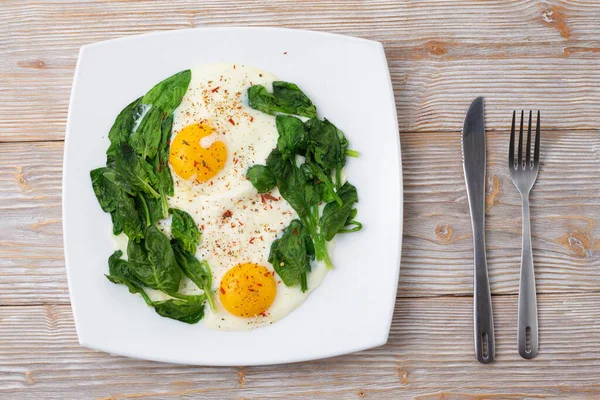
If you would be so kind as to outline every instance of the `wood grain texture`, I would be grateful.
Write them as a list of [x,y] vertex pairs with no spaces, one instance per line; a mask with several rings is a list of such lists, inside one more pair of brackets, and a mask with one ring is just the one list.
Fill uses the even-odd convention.
[[[389,398],[448,399],[600,398],[600,388],[600,176],[600,7],[595,0],[573,1],[492,0],[488,1],[451,0],[393,1],[388,0],[282,1],[92,0],[2,0],[0,7],[0,310],[0,399],[60,398],[143,399]],[[68,102],[79,47],[93,42],[154,31],[211,26],[275,26],[341,33],[383,42],[395,91],[403,155],[405,212],[402,263],[398,298],[389,343],[381,348],[327,360],[282,366],[225,368],[175,366],[118,357],[81,348],[76,339],[65,277],[61,221],[61,181],[63,142]],[[471,230],[460,155],[460,128],[469,102],[477,95],[485,96],[488,134],[487,245],[496,330],[497,363],[483,367],[475,361],[472,340],[472,257]],[[542,166],[531,200],[534,261],[539,295],[540,355],[531,362],[520,359],[516,349],[516,320],[520,239],[520,200],[506,172],[508,133],[512,109],[542,109]]]
[[600,121],[600,71],[597,66],[600,55],[600,12],[594,0],[565,2],[510,1],[462,2],[432,0],[420,2],[356,1],[206,1],[200,5],[186,1],[56,1],[4,0],[0,9],[0,91],[3,95],[0,114],[5,116],[0,129],[0,141],[63,139],[71,83],[79,47],[86,44],[118,37],[160,30],[217,26],[272,26],[308,29],[346,34],[381,41],[385,46],[395,91],[400,127],[404,131],[456,131],[460,128],[466,107],[476,95],[487,97],[487,124],[489,128],[507,129],[512,108],[543,109],[545,129],[595,129]]
[[[460,156],[460,134],[451,132],[423,133],[402,133],[405,209],[403,249],[399,295],[407,296],[466,295],[472,293],[472,245],[470,219]],[[559,131],[544,132],[540,175],[531,196],[533,244],[538,291],[542,293],[600,291],[600,136],[596,131],[576,130],[567,133]],[[60,213],[62,142],[0,144],[0,172],[0,217],[4,222],[5,235],[0,245],[0,304],[68,303],[68,294],[64,270]],[[513,294],[518,292],[521,218],[520,198],[509,177],[505,159],[508,131],[488,132],[487,248],[492,294]]]
[[315,398],[331,399],[392,398],[448,399],[593,398],[600,390],[596,372],[600,366],[600,322],[589,317],[600,313],[600,294],[590,295],[539,295],[540,331],[540,355],[532,361],[520,359],[516,347],[516,296],[501,296],[494,299],[497,342],[497,363],[483,366],[474,359],[472,339],[472,298],[418,298],[398,299],[389,341],[385,346],[351,355],[313,362],[277,366],[226,368],[179,366],[122,358],[82,348],[77,342],[69,306],[0,307],[0,398],[35,399],[49,397],[64,399],[99,398],[115,400],[139,398],[148,399],[212,398],[227,399]]

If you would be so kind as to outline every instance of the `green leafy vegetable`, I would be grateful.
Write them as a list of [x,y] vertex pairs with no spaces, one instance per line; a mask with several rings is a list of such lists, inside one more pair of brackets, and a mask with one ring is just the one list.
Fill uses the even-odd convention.
[[267,167],[275,177],[278,183],[287,178],[291,174],[293,173],[294,163],[290,160],[284,160],[281,154],[277,148],[274,148],[271,152],[267,158],[266,163]]
[[152,303],[157,313],[162,316],[190,324],[195,324],[203,318],[204,314],[204,304],[205,298],[204,294],[199,296],[188,296],[186,300],[178,299],[172,299],[164,301]]
[[148,215],[149,219],[151,225],[159,220],[165,218],[162,210],[163,206],[161,199],[157,199],[149,196],[144,196],[144,197],[148,211]]
[[113,162],[115,154],[115,150],[123,143],[127,142],[132,131],[136,120],[138,119],[142,111],[141,98],[138,98],[127,106],[119,113],[109,132],[108,137],[111,143],[106,153],[108,157],[107,165]]
[[135,151],[141,156],[143,160],[150,159],[154,159],[157,153],[159,145],[161,141],[161,131],[163,112],[157,107],[151,107],[149,111],[145,114],[137,128],[130,138],[129,142]]
[[333,268],[330,260],[324,240],[319,232],[319,226],[318,205],[321,195],[313,181],[314,177],[306,168],[296,167],[295,160],[283,160],[282,156],[277,148],[272,151],[267,159],[267,166],[272,173],[276,176],[279,189],[281,195],[292,207],[297,212],[313,239],[315,244],[317,260],[323,260],[329,268]]
[[168,294],[177,293],[180,284],[181,276],[181,272],[170,244],[169,238],[152,225],[146,230],[145,239],[138,244],[133,241],[129,241],[127,250],[129,263],[133,272],[144,285],[157,290],[160,290]]
[[158,190],[161,196],[162,219],[168,217],[168,209],[167,196],[174,196],[174,191],[173,182],[170,169],[168,165],[169,155],[169,143],[171,135],[173,122],[173,114],[163,121],[161,129],[161,138],[158,149],[156,158],[154,160],[154,173],[156,174],[158,181]]
[[301,221],[297,220],[293,220],[285,230],[281,238],[274,241],[271,247],[268,259],[286,286],[294,286],[300,284],[302,292],[307,291],[307,274],[311,269],[310,261],[314,259],[315,251],[312,240]]
[[119,175],[128,185],[136,190],[147,194],[158,199],[161,195],[152,187],[157,184],[158,180],[151,165],[135,153],[134,149],[127,143],[124,143],[116,150],[115,159],[115,167]]
[[107,167],[103,167],[90,171],[93,189],[103,211],[111,213],[111,217],[113,221],[113,233],[118,234],[124,231],[129,238],[134,241],[138,241],[143,237],[145,229],[143,221],[136,208],[134,199],[126,192],[127,185],[121,182],[115,170]]
[[184,70],[169,77],[154,86],[142,99],[142,104],[151,104],[161,110],[164,115],[171,115],[173,112],[179,105],[188,88],[191,78],[191,70]]
[[129,292],[134,294],[138,292],[149,306],[152,303],[148,296],[144,291],[142,283],[132,271],[129,264],[126,260],[121,259],[122,251],[118,250],[109,257],[109,274],[105,275],[110,282],[117,284],[121,284],[125,285],[129,288]]
[[[340,178],[341,170],[345,166],[346,158],[345,151],[349,145],[342,131],[326,119],[322,121],[314,118],[305,122],[309,133],[308,155],[307,158],[309,163],[315,163],[314,170],[318,166],[321,170],[326,181],[331,182],[329,175],[332,170],[336,170],[336,187],[340,188],[342,183]],[[323,177],[319,176],[320,180]]]
[[258,165],[258,164],[249,168],[246,175],[247,178],[257,190],[260,193],[266,193],[270,191],[276,187],[277,181],[274,175],[269,168],[263,165]]
[[208,263],[204,260],[200,261],[194,256],[194,254],[184,249],[178,241],[174,240],[172,242],[172,247],[177,261],[181,269],[186,276],[196,284],[199,288],[203,290],[207,300],[212,310],[215,311],[216,307],[211,290],[212,280],[212,273]]
[[324,209],[320,219],[321,231],[325,240],[330,241],[336,234],[340,232],[348,225],[355,223],[352,220],[356,214],[356,210],[352,208],[358,200],[356,188],[347,182],[338,190],[338,194],[344,204],[341,207],[338,203],[334,202],[327,204]]
[[289,159],[295,159],[296,154],[303,154],[306,150],[308,142],[308,137],[304,123],[299,119],[295,117],[287,115],[276,115],[276,125],[279,135],[277,143],[277,147],[284,160]]
[[252,86],[248,89],[249,105],[253,108],[271,115],[279,113],[293,114],[308,117],[316,117],[317,113],[316,108],[308,97],[294,84],[277,80],[273,84],[273,94],[269,93],[263,85],[256,85]]
[[169,211],[172,215],[171,233],[174,239],[180,243],[185,250],[193,254],[195,254],[197,247],[201,237],[201,234],[196,224],[191,216],[185,211],[174,209],[170,209]]
[[113,283],[118,284],[122,284],[128,287],[130,293],[137,293],[141,295],[147,305],[154,307],[157,313],[162,316],[193,324],[199,321],[204,316],[204,302],[207,296],[203,295],[197,296],[187,296],[175,294],[179,298],[153,302],[146,293],[143,288],[143,283],[134,273],[129,262],[121,259],[122,251],[116,251],[109,259],[109,275],[106,275],[107,279]]

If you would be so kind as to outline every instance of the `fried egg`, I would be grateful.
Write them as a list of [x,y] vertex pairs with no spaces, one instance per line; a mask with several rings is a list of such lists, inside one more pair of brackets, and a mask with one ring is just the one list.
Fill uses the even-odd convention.
[[[276,77],[271,74],[249,66],[222,63],[201,66],[193,69],[191,83],[180,105],[175,111],[169,161],[175,188],[175,195],[168,199],[169,206],[185,211],[190,214],[202,232],[202,238],[195,256],[210,263],[213,275],[213,292],[217,305],[214,312],[207,305],[204,323],[209,328],[227,330],[246,330],[272,323],[284,317],[304,301],[308,294],[322,283],[327,270],[323,264],[317,262],[308,276],[309,291],[302,293],[299,287],[286,287],[268,261],[271,244],[298,215],[276,190],[261,196],[246,178],[246,170],[255,163],[263,164],[277,142],[278,134],[273,116],[251,109],[247,102],[247,89],[253,84],[261,84],[270,90]],[[201,291],[192,282],[184,280],[180,291],[191,294]],[[168,233],[171,220],[160,222],[161,229]]]

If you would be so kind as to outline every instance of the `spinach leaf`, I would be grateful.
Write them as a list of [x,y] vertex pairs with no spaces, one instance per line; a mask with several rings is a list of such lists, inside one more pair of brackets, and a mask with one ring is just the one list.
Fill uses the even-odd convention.
[[183,248],[193,254],[195,254],[201,237],[201,234],[196,224],[191,216],[187,212],[176,209],[169,209],[169,213],[172,214],[171,235],[172,233],[173,238],[181,244]]
[[188,88],[191,78],[191,70],[184,70],[169,77],[157,84],[143,96],[142,101],[143,104],[151,104],[161,110],[164,115],[171,115],[173,112],[179,105]]
[[116,178],[116,171],[107,167],[102,167],[90,171],[90,176],[94,193],[101,207],[104,212],[112,212],[116,210],[118,199],[120,196],[123,189],[118,186],[109,176],[112,175]]
[[107,164],[112,164],[114,157],[116,148],[123,143],[127,142],[135,124],[135,121],[138,119],[142,112],[143,107],[141,103],[141,98],[138,98],[127,106],[119,113],[109,132],[108,137],[110,141],[110,145],[106,152],[108,159]]
[[325,170],[330,170],[339,167],[345,166],[345,153],[348,143],[341,131],[326,119],[321,121],[315,117],[305,122],[307,128],[309,133],[309,150],[313,158],[320,167]]
[[212,283],[212,273],[209,265],[205,260],[199,261],[194,255],[194,254],[184,249],[178,241],[174,240],[171,243],[177,261],[183,273],[201,289],[203,290],[207,300],[212,310],[215,311],[216,307],[211,289]]
[[204,294],[199,296],[190,296],[186,299],[173,299],[157,302],[153,302],[152,304],[158,314],[162,316],[190,324],[195,324],[203,318],[204,314],[204,302],[205,298]]
[[134,273],[144,285],[157,290],[160,290],[168,294],[176,293],[179,288],[181,277],[181,272],[170,244],[168,237],[161,232],[153,225],[146,230],[145,239],[138,244],[133,241],[129,241],[127,250],[129,263]]
[[170,169],[168,165],[169,155],[169,143],[171,135],[174,116],[172,115],[164,120],[163,121],[161,129],[161,138],[156,157],[153,162],[154,172],[156,174],[158,181],[158,191],[161,197],[161,201],[160,205],[162,212],[161,218],[167,218],[168,214],[168,209],[167,196],[174,196],[174,191],[173,182]]
[[305,122],[309,133],[309,140],[308,151],[310,154],[309,160],[314,160],[327,176],[331,170],[335,170],[336,182],[336,188],[340,188],[342,184],[341,179],[341,171],[346,162],[346,155],[358,156],[358,152],[352,150],[348,150],[348,142],[342,131],[326,119],[320,122],[316,117]]
[[148,210],[148,214],[149,220],[151,225],[159,220],[164,218],[162,208],[162,203],[161,199],[157,199],[149,196],[144,196],[146,204]]
[[295,160],[284,160],[281,154],[277,148],[274,148],[271,152],[267,158],[266,163],[267,167],[275,177],[278,183],[286,179],[289,175],[293,173]]
[[135,153],[134,149],[127,143],[123,143],[117,150],[115,156],[115,168],[121,178],[131,187],[138,191],[143,192],[158,199],[161,195],[152,187],[157,184],[158,179],[154,173],[152,166]]
[[249,105],[253,108],[266,113],[273,115],[278,112],[280,113],[293,114],[308,117],[316,117],[317,113],[316,108],[311,101],[295,84],[276,80],[273,84],[273,94],[269,93],[264,86],[260,85],[251,86],[248,90]]
[[116,214],[116,211],[112,211],[114,212],[111,212],[111,219],[113,226],[113,233],[114,235],[118,235],[123,232],[123,227],[120,220],[118,218]]
[[293,167],[292,173],[283,180],[278,183],[280,193],[285,200],[291,205],[301,218],[309,216],[313,212],[312,207],[318,204],[320,198],[315,186],[306,181],[305,176],[299,168]]
[[[127,235],[131,242],[139,242],[144,237],[146,225],[142,215],[140,217],[134,198],[125,194],[119,199],[118,205],[114,213],[113,219],[117,221],[117,226],[122,228],[123,232]],[[113,227],[113,233],[114,231],[114,225]]]
[[156,156],[161,139],[161,131],[163,112],[157,107],[151,107],[149,111],[145,114],[137,128],[130,138],[129,142],[135,151],[141,156],[144,161],[147,158],[153,159]]
[[299,119],[295,117],[286,115],[276,115],[276,126],[279,134],[277,144],[278,149],[281,154],[283,159],[295,159],[296,154],[303,154],[307,148],[308,138],[304,123]]
[[325,240],[329,241],[339,232],[344,230],[345,226],[352,223],[352,219],[356,214],[356,210],[353,209],[354,203],[358,202],[358,198],[356,188],[347,181],[337,192],[343,203],[342,207],[335,202],[328,203],[323,209],[323,213],[320,219],[321,232]]
[[105,275],[110,282],[117,284],[121,284],[125,285],[129,288],[129,292],[134,294],[139,293],[144,299],[147,304],[151,305],[152,302],[144,291],[142,282],[138,279],[132,271],[129,264],[126,260],[121,259],[122,251],[119,250],[115,252],[110,256],[108,261],[109,265],[109,274]]
[[285,230],[281,238],[275,240],[272,244],[268,260],[272,265],[286,286],[293,286],[300,284],[302,292],[307,291],[307,273],[311,271],[310,261],[315,257],[315,250],[310,236],[301,221],[297,220],[293,220]]
[[127,185],[121,182],[115,170],[105,167],[91,170],[92,187],[103,211],[110,212],[113,223],[113,233],[118,234],[124,231],[129,238],[134,241],[139,241],[144,235],[145,228],[144,223],[137,210],[134,199],[126,192]]
[[276,187],[277,183],[276,179],[274,175],[267,166],[257,164],[249,168],[246,175],[247,178],[257,190],[260,193],[266,193],[272,190]]

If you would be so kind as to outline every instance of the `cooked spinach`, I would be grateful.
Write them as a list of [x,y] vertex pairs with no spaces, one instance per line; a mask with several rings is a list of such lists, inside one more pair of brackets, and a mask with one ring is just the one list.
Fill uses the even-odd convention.
[[144,285],[156,290],[160,290],[168,294],[178,293],[181,277],[181,271],[176,259],[168,237],[152,225],[146,231],[145,238],[138,243],[129,240],[127,250],[129,263],[133,272]]
[[329,185],[333,186],[330,176],[332,171],[336,171],[336,188],[341,187],[341,180],[340,173],[345,164],[346,160],[345,152],[348,146],[348,143],[342,131],[326,119],[322,121],[316,118],[313,118],[305,122],[309,135],[307,154],[307,159],[312,169],[321,171],[319,178]]
[[193,253],[184,249],[180,242],[173,240],[172,243],[172,247],[177,261],[183,273],[203,291],[212,310],[215,311],[216,307],[211,289],[212,281],[212,273],[209,264],[204,260],[201,261],[196,258]]
[[90,175],[92,183],[93,190],[100,205],[103,211],[108,212],[112,212],[116,210],[117,202],[123,189],[115,183],[113,178],[116,178],[116,171],[107,167],[102,167],[94,170],[90,171]]
[[348,225],[353,223],[352,219],[356,215],[356,211],[353,207],[358,200],[356,188],[347,181],[337,192],[343,203],[341,206],[335,202],[328,203],[324,208],[320,220],[321,231],[325,240],[330,241],[336,234],[340,232]]
[[293,172],[294,164],[291,160],[284,160],[281,154],[277,148],[274,148],[271,152],[267,158],[266,165],[271,172],[275,177],[278,183],[283,180]]
[[172,115],[163,120],[161,131],[161,138],[156,157],[153,162],[154,170],[158,180],[158,191],[161,196],[161,202],[162,218],[167,218],[168,214],[168,209],[167,196],[174,196],[174,191],[173,182],[170,169],[168,165],[169,153],[169,146],[174,116]]
[[152,305],[158,314],[162,316],[190,324],[195,324],[203,318],[204,314],[204,307],[205,295],[200,295],[198,296],[189,296],[185,299],[170,299],[165,301],[153,302]]
[[163,208],[162,199],[157,199],[153,197],[147,195],[142,197],[144,197],[147,208],[150,225],[154,224],[156,222],[161,219],[164,219],[164,214],[162,210]]
[[157,185],[158,179],[155,174],[152,166],[143,158],[136,154],[135,150],[127,143],[123,143],[116,151],[115,156],[115,168],[121,178],[131,187],[138,191],[145,193],[159,199],[160,195],[153,187]]
[[295,84],[276,80],[273,84],[273,93],[269,93],[265,87],[261,85],[257,85],[251,86],[248,90],[249,105],[253,108],[271,115],[279,113],[293,114],[308,117],[316,117],[317,113],[316,108],[311,101]]
[[197,247],[201,237],[201,234],[198,228],[192,217],[185,211],[174,209],[170,209],[169,211],[172,216],[171,231],[173,238],[181,244],[184,249],[193,254],[195,254]]
[[311,269],[310,261],[315,258],[315,251],[312,240],[302,222],[298,220],[293,220],[285,230],[281,238],[274,241],[271,247],[268,260],[271,264],[286,286],[294,286],[300,284],[302,292],[308,290],[307,281],[307,274]]
[[[349,144],[343,132],[327,119],[321,120],[317,117],[316,107],[295,84],[284,82],[273,82],[273,93],[269,93],[261,84],[248,88],[248,97],[250,106],[265,113],[276,115],[276,124],[279,136],[277,146],[269,155],[266,161],[266,166],[256,165],[247,171],[247,176],[260,193],[273,189],[273,177],[281,195],[297,212],[304,230],[314,250],[314,254],[317,260],[324,261],[328,268],[332,267],[326,244],[338,233],[359,231],[363,225],[354,219],[357,211],[352,206],[358,201],[356,190],[353,186],[342,181],[341,171],[345,165],[347,156],[358,157],[358,151],[348,150]],[[282,255],[282,244],[287,243],[289,235],[286,231],[280,240],[272,246],[271,253],[275,259]],[[283,280],[288,286],[297,281],[299,268],[295,266],[289,270],[282,270],[280,274],[297,273]],[[305,162],[299,166],[295,165],[297,155],[305,157]],[[304,122],[292,115],[298,115],[310,118]],[[321,212],[318,205],[323,202],[327,204]],[[299,246],[283,248],[298,251]]]
[[122,251],[118,250],[109,257],[109,274],[105,275],[110,282],[117,284],[122,284],[128,287],[131,294],[139,293],[148,305],[153,305],[143,288],[143,284],[132,271],[128,261],[121,259]]
[[246,175],[247,178],[257,190],[260,193],[266,193],[270,191],[276,187],[277,181],[274,174],[270,170],[269,168],[263,165],[256,164],[249,168]]
[[279,134],[277,143],[277,147],[284,160],[289,159],[295,159],[296,154],[303,154],[306,150],[308,142],[308,137],[304,123],[298,118],[287,115],[276,115],[276,126]]
[[163,115],[171,115],[173,112],[179,105],[188,88],[191,78],[191,70],[184,70],[169,77],[157,84],[143,96],[142,101],[143,104],[151,104],[161,110]]
[[129,238],[134,241],[139,241],[144,235],[145,228],[144,223],[137,210],[134,199],[126,191],[127,184],[119,183],[120,179],[115,170],[107,167],[91,170],[90,175],[94,192],[103,211],[111,213],[111,217],[113,222],[113,233],[118,234],[124,231]]
[[106,152],[108,160],[106,164],[112,164],[114,161],[115,149],[123,143],[128,141],[133,129],[136,120],[138,119],[142,112],[143,107],[141,103],[141,98],[138,98],[127,106],[119,113],[109,132],[108,137],[111,143]]
[[157,153],[159,145],[161,141],[161,135],[162,119],[163,115],[162,110],[157,107],[153,106],[143,117],[135,131],[129,139],[129,142],[135,151],[141,156],[143,160],[150,159],[154,159]]

